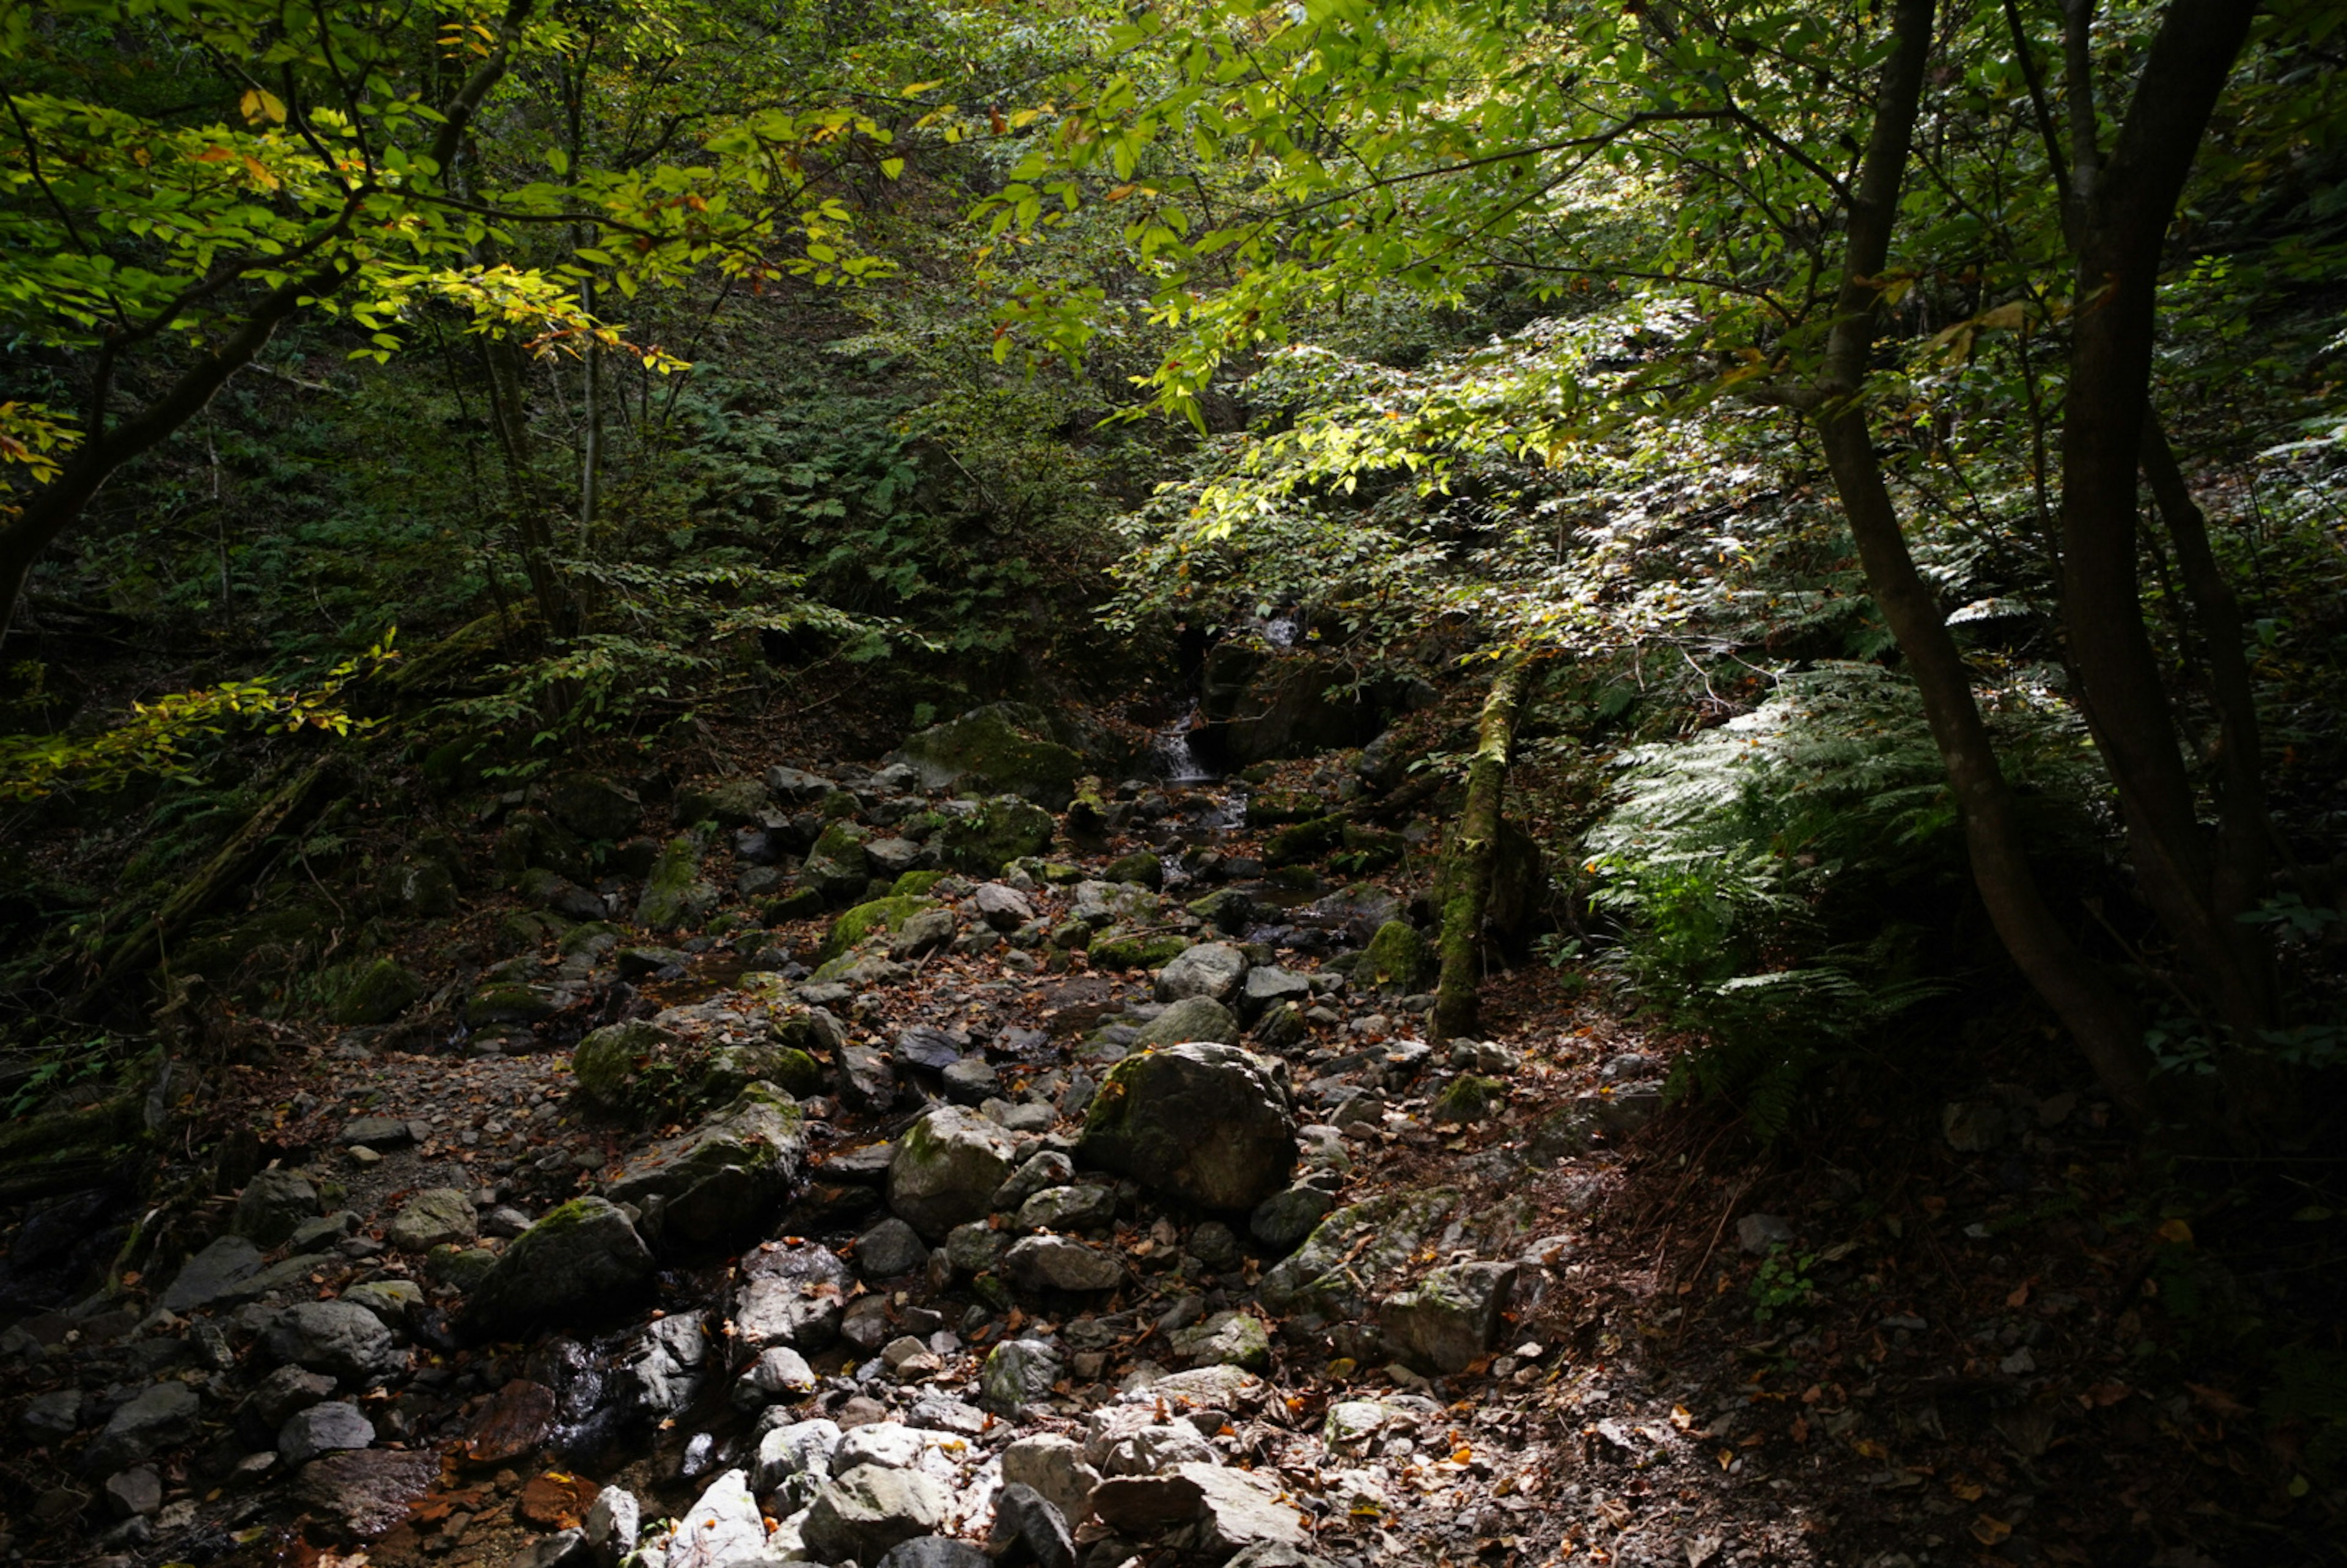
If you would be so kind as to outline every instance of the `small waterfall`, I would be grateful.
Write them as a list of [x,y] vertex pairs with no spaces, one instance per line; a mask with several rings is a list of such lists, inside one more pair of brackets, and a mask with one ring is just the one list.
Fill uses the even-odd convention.
[[1199,716],[1194,707],[1173,725],[1156,733],[1152,743],[1152,764],[1156,776],[1166,783],[1183,784],[1210,782],[1217,776],[1200,763],[1192,748],[1190,733]]

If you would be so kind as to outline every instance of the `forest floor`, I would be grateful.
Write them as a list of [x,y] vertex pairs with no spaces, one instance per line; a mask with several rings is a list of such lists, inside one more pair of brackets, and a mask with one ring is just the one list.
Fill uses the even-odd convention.
[[[1084,1564],[1187,1561],[1254,1542],[1256,1563],[1596,1563],[1889,1568],[1932,1563],[2123,1563],[2161,1568],[2337,1561],[2282,1495],[2266,1427],[2232,1390],[2183,1378],[2159,1293],[2189,1277],[2190,1221],[2145,1212],[2137,1143],[2014,1023],[2014,1081],[1923,1105],[1860,1092],[1767,1150],[1721,1108],[1665,1103],[1659,1090],[1683,1041],[1650,1031],[1575,970],[1530,964],[1487,983],[1481,1048],[1423,1048],[1423,998],[1380,991],[1329,966],[1363,936],[1303,909],[1249,930],[1257,965],[1317,982],[1301,1037],[1250,1048],[1285,1060],[1299,1104],[1305,1161],[1341,1207],[1314,1235],[1373,1304],[1442,1266],[1493,1261],[1514,1268],[1503,1321],[1464,1367],[1409,1366],[1368,1323],[1266,1304],[1262,1286],[1288,1248],[1130,1183],[1071,1236],[1118,1261],[1113,1289],[992,1295],[942,1259],[874,1266],[882,1155],[921,1103],[917,1073],[895,1105],[858,1111],[836,1088],[804,1098],[811,1177],[775,1232],[826,1246],[858,1272],[835,1342],[808,1347],[815,1389],[787,1400],[798,1417],[924,1433],[897,1461],[934,1474],[950,1502],[931,1529],[983,1541],[1013,1441],[1062,1433],[1107,1475],[1143,1473],[1119,1419],[1153,1423],[1169,1451],[1252,1480],[1219,1522],[1072,1520]],[[245,1139],[355,1218],[313,1252],[272,1250],[267,1293],[164,1312],[164,1278],[17,1325],[0,1367],[22,1444],[5,1460],[7,1555],[26,1562],[491,1564],[561,1563],[600,1484],[629,1491],[671,1568],[721,1568],[693,1524],[778,1419],[738,1399],[728,1305],[748,1253],[670,1264],[650,1315],[623,1307],[528,1342],[477,1343],[456,1331],[463,1289],[384,1238],[418,1193],[466,1194],[491,1237],[611,1178],[646,1140],[578,1091],[557,1021],[487,1049],[462,1031],[237,1021],[245,1061],[205,1081],[184,1144]],[[881,1050],[916,1028],[942,1031],[993,1068],[1020,1157],[1071,1146],[1096,1075],[1163,1009],[1150,976],[996,947],[865,970],[846,1032]],[[263,1461],[269,1325],[290,1305],[403,1281],[417,1287],[399,1321],[413,1358],[358,1379],[375,1465]],[[682,1036],[750,1030],[792,990],[709,943],[628,988],[609,945],[578,970],[590,1010],[655,1014]],[[202,1413],[145,1453],[153,1497],[92,1459],[136,1393],[161,1379],[195,1389]],[[1186,1360],[1214,1365],[1181,1330],[1226,1312],[1264,1324],[1248,1371],[1168,1384]],[[1056,1377],[1015,1409],[984,1398],[989,1351],[1011,1339],[1048,1346]],[[658,1322],[695,1314],[705,1339],[657,1389],[643,1368]],[[1024,890],[1040,926],[1071,918],[1087,886],[1072,878]],[[812,963],[827,918],[771,928],[766,951]],[[786,1504],[768,1497],[766,1558],[806,1553]],[[226,1194],[184,1216],[190,1245],[235,1219]],[[350,1128],[362,1116],[398,1130],[354,1153]],[[1461,1114],[1457,1087],[1480,1070],[1500,1081]],[[548,1409],[517,1417],[516,1388],[550,1389]],[[1138,839],[1071,859],[1094,874]],[[1261,836],[1235,829],[1216,848],[1245,857]],[[837,758],[770,758],[838,772]],[[541,963],[564,963],[550,926]]]

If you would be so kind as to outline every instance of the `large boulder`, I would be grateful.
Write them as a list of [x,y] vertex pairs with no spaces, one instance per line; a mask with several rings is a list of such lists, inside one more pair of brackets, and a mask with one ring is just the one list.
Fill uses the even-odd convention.
[[662,1063],[680,1043],[676,1036],[648,1020],[632,1020],[596,1029],[580,1040],[572,1059],[572,1077],[579,1091],[602,1109],[617,1112],[641,1109],[641,1087],[646,1071]]
[[597,1315],[638,1295],[654,1273],[654,1258],[623,1212],[606,1199],[590,1196],[572,1200],[551,1211],[514,1239],[474,1291],[465,1310],[465,1325],[477,1335],[499,1336],[534,1325]]
[[743,1349],[758,1354],[774,1346],[817,1351],[836,1340],[847,1296],[856,1286],[855,1276],[846,1263],[827,1248],[815,1244],[769,1242],[743,1255],[730,1318]]
[[1188,948],[1160,970],[1155,981],[1155,994],[1160,1001],[1174,1002],[1202,997],[1227,1006],[1238,994],[1250,968],[1245,951],[1231,943],[1207,942]]
[[697,840],[689,834],[673,837],[661,851],[647,876],[636,910],[636,924],[652,930],[697,928],[715,908],[721,896],[714,885],[700,876],[701,853]]
[[467,1244],[477,1238],[478,1224],[474,1204],[467,1194],[456,1188],[436,1187],[418,1192],[404,1204],[386,1231],[385,1239],[397,1250],[421,1254],[443,1245]]
[[239,1196],[235,1214],[235,1232],[267,1250],[283,1245],[303,1223],[317,1216],[321,1211],[320,1196],[311,1180],[298,1172],[278,1168],[255,1173]]
[[953,1499],[938,1481],[919,1471],[861,1464],[845,1471],[819,1491],[803,1524],[802,1539],[820,1561],[874,1562],[902,1542],[936,1533],[947,1523]]
[[688,1133],[657,1142],[637,1154],[606,1192],[612,1203],[632,1204],[642,1212],[644,1232],[664,1244],[707,1245],[735,1236],[770,1218],[788,1198],[805,1168],[805,1144],[802,1112],[794,1099],[771,1084],[756,1082]]
[[1129,1046],[1135,1052],[1168,1046],[1201,1041],[1235,1046],[1241,1034],[1238,1020],[1229,1009],[1209,997],[1194,996],[1174,1002],[1157,1017],[1143,1025]]
[[1128,1058],[1111,1068],[1095,1096],[1078,1148],[1079,1160],[1204,1207],[1227,1210],[1250,1209],[1285,1186],[1295,1163],[1296,1125],[1279,1064],[1235,1047],[1188,1042]]
[[1087,771],[1083,756],[1051,735],[1048,719],[1037,709],[1016,703],[999,703],[974,710],[908,737],[890,760],[911,765],[924,788],[966,794],[994,794],[1022,796],[1060,811],[1072,800],[1077,780]]
[[331,1013],[331,1021],[346,1026],[374,1025],[390,1022],[423,995],[424,986],[415,974],[389,957],[379,957],[358,972],[337,999]]
[[1042,854],[1051,842],[1054,826],[1052,816],[1040,806],[1007,794],[985,801],[977,811],[951,818],[938,833],[938,841],[945,859],[955,869],[974,876],[996,876],[1009,861]]
[[616,842],[634,833],[643,814],[641,798],[633,792],[606,777],[588,773],[556,775],[542,787],[540,803],[549,817],[584,840]]
[[931,1243],[939,1242],[957,1225],[986,1217],[996,1191],[1011,1173],[1013,1144],[1001,1127],[970,1112],[946,1104],[928,1111],[904,1133],[889,1168],[887,1192],[890,1207]]
[[1379,1306],[1380,1329],[1398,1354],[1405,1358],[1450,1375],[1460,1372],[1494,1346],[1520,1267],[1514,1263],[1479,1262],[1429,1271],[1410,1288],[1389,1296]]

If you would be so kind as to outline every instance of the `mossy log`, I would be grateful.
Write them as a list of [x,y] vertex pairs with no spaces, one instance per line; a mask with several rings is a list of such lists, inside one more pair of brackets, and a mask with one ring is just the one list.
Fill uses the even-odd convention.
[[1443,889],[1439,950],[1440,964],[1430,1033],[1437,1041],[1473,1033],[1478,1023],[1478,992],[1482,959],[1482,930],[1500,850],[1502,797],[1515,731],[1531,666],[1529,658],[1519,658],[1507,664],[1495,678],[1481,712],[1476,748],[1470,762],[1465,805],[1438,884]]
[[328,758],[312,764],[269,797],[204,866],[149,917],[114,938],[98,961],[95,976],[82,993],[74,1011],[88,1018],[119,1000],[122,983],[157,965],[187,925],[231,890],[248,887],[274,851],[274,841],[281,834],[298,829],[328,803],[344,780],[342,770]]

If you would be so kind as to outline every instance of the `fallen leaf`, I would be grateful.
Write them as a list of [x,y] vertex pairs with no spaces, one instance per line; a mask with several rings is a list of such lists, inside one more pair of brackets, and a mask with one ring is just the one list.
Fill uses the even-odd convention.
[[2176,1245],[2190,1245],[2194,1240],[2193,1233],[2188,1224],[2181,1218],[2171,1218],[2162,1222],[2155,1233],[2160,1240]]
[[1976,1517],[1970,1526],[1970,1533],[1984,1546],[1995,1546],[2011,1535],[2013,1526],[1984,1513]]

